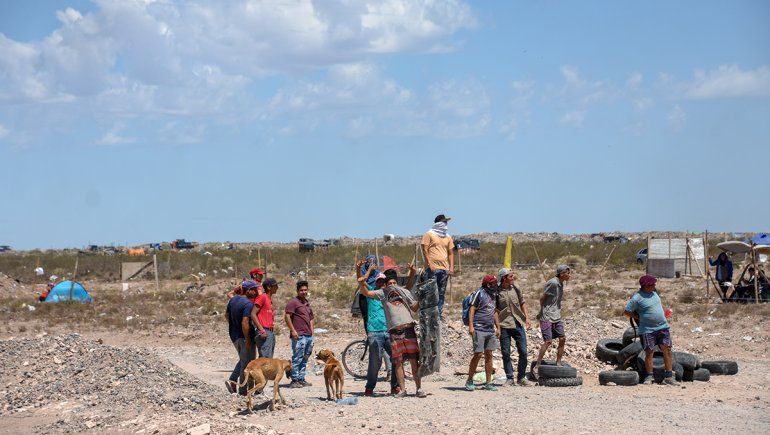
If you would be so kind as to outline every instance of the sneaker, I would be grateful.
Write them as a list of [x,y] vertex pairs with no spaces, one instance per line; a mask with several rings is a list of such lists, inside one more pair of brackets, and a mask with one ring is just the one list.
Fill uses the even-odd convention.
[[490,391],[496,391],[499,389],[495,385],[490,383],[486,383],[484,386],[484,389]]
[[526,376],[518,381],[518,385],[521,386],[526,387],[530,387],[534,385],[534,383],[526,378]]
[[395,388],[391,388],[391,394],[393,395],[397,395],[401,392],[400,387],[393,387]]
[[291,383],[286,387],[289,388],[303,388],[304,385],[299,381],[291,381]]
[[365,396],[369,397],[374,395],[374,393],[372,389],[365,389],[364,396]]
[[407,397],[407,395],[406,391],[401,391],[394,395],[397,398],[403,398]]
[[308,382],[304,379],[299,381],[299,383],[301,383],[303,387],[308,387],[312,386],[312,383]]
[[663,379],[663,384],[671,386],[678,386],[679,384],[679,382],[674,379],[676,378],[672,377],[667,377]]
[[643,385],[652,385],[654,382],[654,378],[652,375],[648,375],[644,378],[643,383]]
[[504,384],[504,386],[508,387],[512,387],[517,385],[515,379],[507,379]]
[[424,398],[428,396],[427,395],[421,388],[416,390],[416,397],[420,398]]
[[232,394],[236,393],[236,384],[235,382],[230,380],[226,380],[225,382],[227,389],[228,390],[230,394]]
[[465,384],[465,389],[468,391],[474,391],[475,388],[472,380],[468,380]]

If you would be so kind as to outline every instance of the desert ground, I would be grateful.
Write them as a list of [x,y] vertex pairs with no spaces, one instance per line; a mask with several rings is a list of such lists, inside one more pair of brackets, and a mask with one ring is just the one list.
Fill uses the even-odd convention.
[[[256,399],[256,407],[248,413],[245,398],[228,394],[223,383],[237,360],[223,315],[226,303],[225,292],[235,283],[233,278],[211,278],[203,289],[190,289],[187,280],[164,280],[158,292],[153,280],[133,281],[125,292],[119,282],[83,281],[95,300],[90,304],[38,304],[33,299],[41,284],[23,284],[1,274],[0,337],[0,431],[7,433],[113,432],[126,433],[250,433],[268,434],[311,433],[596,433],[694,433],[766,433],[770,428],[770,308],[767,304],[751,305],[722,304],[713,292],[706,296],[703,278],[660,279],[658,287],[665,306],[673,308],[671,324],[675,349],[697,354],[702,360],[727,359],[738,361],[739,372],[732,376],[712,376],[709,382],[683,382],[678,386],[600,386],[597,373],[614,368],[594,357],[596,342],[602,338],[619,338],[628,325],[621,310],[636,288],[642,269],[633,267],[607,269],[580,264],[566,287],[564,300],[567,340],[565,361],[577,368],[585,383],[577,388],[505,387],[499,353],[495,353],[497,391],[465,391],[463,370],[467,371],[471,341],[460,320],[461,298],[477,286],[486,270],[468,267],[453,278],[442,333],[442,371],[423,379],[428,398],[413,397],[414,385],[407,382],[408,398],[391,398],[387,381],[378,383],[375,397],[363,397],[364,381],[346,377],[344,394],[359,399],[355,406],[327,402],[320,362],[310,361],[308,380],[314,385],[301,389],[281,389],[289,404],[271,412],[267,407],[272,383]],[[354,277],[337,273],[310,276],[310,299],[318,318],[315,351],[328,347],[339,356],[348,342],[364,337],[361,322],[349,313]],[[518,282],[530,304],[533,319],[543,280],[540,270],[517,270]],[[277,313],[293,295],[294,276],[277,275],[283,285],[274,299]],[[291,350],[285,327],[277,320],[276,358],[290,358]],[[542,341],[535,328],[528,331],[528,356],[531,361]],[[555,347],[545,357],[555,356]]]

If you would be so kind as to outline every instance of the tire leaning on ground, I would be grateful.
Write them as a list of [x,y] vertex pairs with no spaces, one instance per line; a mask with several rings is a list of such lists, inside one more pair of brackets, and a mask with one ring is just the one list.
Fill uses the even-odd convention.
[[[665,365],[663,355],[661,351],[655,351],[653,354],[653,376],[656,382],[662,382],[665,376]],[[684,367],[680,364],[674,361],[672,365],[672,370],[674,373],[676,380],[682,380],[684,372]],[[641,376],[643,371],[646,371],[645,364],[645,359],[646,353],[643,351],[637,355],[637,371],[639,371]]]
[[[531,381],[532,380],[536,380],[537,379],[537,375],[538,374],[534,373],[534,368],[536,364],[536,361],[532,361],[530,364],[530,369],[528,373],[529,373]],[[547,360],[545,359],[541,361],[541,367],[544,366],[555,366],[556,364],[555,360]],[[562,363],[564,367],[572,367],[569,363],[563,362]]]
[[[583,377],[568,377],[566,378],[553,378],[543,379],[538,383],[542,386],[551,387],[569,387],[578,386],[582,385],[583,381]],[[543,367],[541,364],[541,368]]]
[[566,366],[546,365],[541,365],[538,374],[538,379],[542,380],[546,379],[567,378],[573,378],[577,377],[577,371],[575,368]]
[[672,353],[675,361],[679,363],[687,370],[693,371],[700,368],[700,362],[699,358],[695,355],[686,352],[674,351]]
[[642,343],[636,341],[628,345],[618,352],[616,358],[616,362],[623,368],[632,367],[636,367],[636,358],[639,353],[643,351]]
[[710,373],[708,369],[702,368],[694,370],[689,370],[685,368],[682,379],[683,381],[688,382],[698,381],[707,382],[710,380]]
[[613,364],[617,362],[617,355],[624,347],[621,340],[615,339],[602,339],[597,342],[595,353],[597,358],[601,361]]
[[718,360],[716,361],[703,361],[701,364],[701,368],[708,369],[711,375],[734,375],[738,373],[738,365],[736,361],[722,360]]
[[624,370],[614,370],[610,371],[604,371],[599,373],[599,381],[600,385],[606,385],[611,382],[617,385],[624,386],[634,386],[639,384],[639,376],[638,372],[631,370],[626,371]]
[[632,343],[637,336],[636,333],[635,329],[632,327],[628,327],[624,332],[622,336],[622,344],[625,346],[623,347],[627,346]]

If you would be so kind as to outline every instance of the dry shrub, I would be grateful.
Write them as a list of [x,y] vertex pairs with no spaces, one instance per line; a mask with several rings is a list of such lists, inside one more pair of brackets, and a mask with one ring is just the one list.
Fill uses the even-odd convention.
[[579,272],[583,272],[587,270],[587,263],[586,259],[580,256],[576,255],[568,255],[560,257],[556,260],[556,264],[566,264],[570,266],[573,271]]

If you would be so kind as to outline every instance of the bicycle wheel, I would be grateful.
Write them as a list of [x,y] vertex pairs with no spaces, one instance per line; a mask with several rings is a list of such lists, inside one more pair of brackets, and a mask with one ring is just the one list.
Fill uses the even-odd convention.
[[366,378],[368,366],[368,361],[367,354],[368,348],[366,340],[356,340],[347,345],[342,354],[342,360],[343,366],[348,374],[358,379]]

